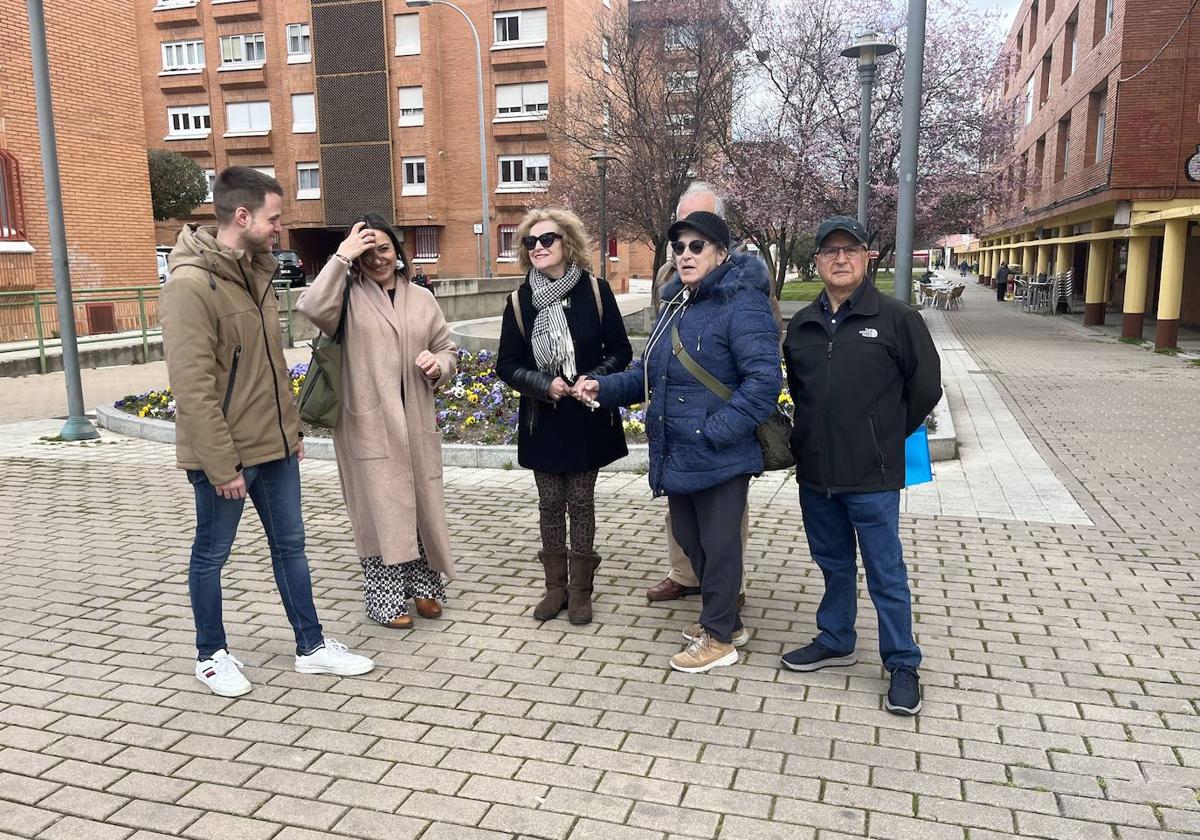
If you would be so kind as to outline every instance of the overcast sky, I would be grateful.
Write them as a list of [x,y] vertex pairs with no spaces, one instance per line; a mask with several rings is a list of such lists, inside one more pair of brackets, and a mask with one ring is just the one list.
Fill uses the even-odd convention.
[[1005,31],[1012,22],[1013,15],[1021,4],[1021,0],[969,0],[970,4],[980,9],[992,9],[999,8],[1005,13],[1004,25]]

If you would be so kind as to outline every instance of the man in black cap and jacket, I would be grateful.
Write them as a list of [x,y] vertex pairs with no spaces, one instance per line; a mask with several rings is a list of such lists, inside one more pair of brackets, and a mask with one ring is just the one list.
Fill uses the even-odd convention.
[[905,483],[905,439],[920,427],[941,396],[939,357],[919,311],[879,292],[868,278],[867,230],[854,218],[839,216],[825,220],[817,230],[816,267],[826,287],[814,302],[792,317],[784,344],[789,389],[796,407],[793,442],[805,530],[811,555],[823,573],[826,589],[817,612],[818,635],[809,645],[782,656],[782,664],[793,671],[808,671],[855,664],[857,585],[856,546],[861,551],[868,589],[878,614],[880,654],[892,678],[884,706],[893,713],[913,715],[921,708],[918,670],[922,655],[913,637],[911,597],[898,529],[900,491]]

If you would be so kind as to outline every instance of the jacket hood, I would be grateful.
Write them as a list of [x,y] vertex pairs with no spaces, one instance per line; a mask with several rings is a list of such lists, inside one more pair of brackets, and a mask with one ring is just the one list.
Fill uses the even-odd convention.
[[205,226],[197,224],[187,224],[182,228],[175,246],[167,259],[171,270],[184,266],[193,266],[224,279],[240,281],[242,274],[239,264],[246,269],[246,273],[274,273],[277,263],[273,255],[266,253],[252,254],[244,250],[228,248],[216,239],[216,226]]
[[[756,254],[740,249],[730,252],[726,262],[720,265],[701,280],[698,298],[713,296],[722,301],[726,301],[743,289],[752,289],[770,297],[771,282],[764,262]],[[664,286],[660,295],[662,300],[667,301],[679,293],[683,285],[677,271]]]

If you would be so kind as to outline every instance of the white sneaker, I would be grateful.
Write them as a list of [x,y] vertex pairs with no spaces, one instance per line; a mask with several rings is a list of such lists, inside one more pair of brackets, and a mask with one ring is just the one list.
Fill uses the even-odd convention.
[[295,656],[295,670],[300,673],[317,674],[328,674],[342,676],[351,676],[369,673],[375,666],[372,659],[350,652],[346,645],[326,636],[323,646],[309,654]]
[[[742,647],[748,643],[750,639],[750,631],[744,625],[742,629],[733,634],[731,641],[734,647]],[[699,636],[703,629],[699,623],[693,623],[682,631],[683,638],[689,642],[693,641]]]
[[252,685],[241,672],[243,664],[224,649],[220,649],[209,659],[198,661],[195,666],[195,677],[217,695],[225,697],[236,697],[244,695],[251,691]]

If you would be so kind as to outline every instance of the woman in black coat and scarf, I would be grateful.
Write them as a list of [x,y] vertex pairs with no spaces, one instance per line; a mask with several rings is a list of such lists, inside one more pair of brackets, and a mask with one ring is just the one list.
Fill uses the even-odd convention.
[[1005,301],[1006,295],[1007,283],[1010,271],[1006,261],[1002,261],[1000,265],[995,279],[997,300],[999,302]]
[[[570,398],[570,388],[580,376],[594,377],[624,370],[632,359],[632,351],[614,295],[607,283],[588,273],[589,249],[584,227],[576,215],[562,209],[535,209],[526,214],[516,233],[520,263],[527,271],[526,280],[510,298],[503,316],[497,371],[500,378],[521,394],[519,412],[518,463],[534,472],[538,489],[542,549],[538,556],[545,570],[545,594],[533,613],[542,622],[555,617],[566,607],[572,624],[590,623],[594,572],[601,559],[594,549],[595,525],[594,492],[598,469],[628,454],[619,410],[591,408]],[[570,517],[570,544],[568,550],[567,513]]]

